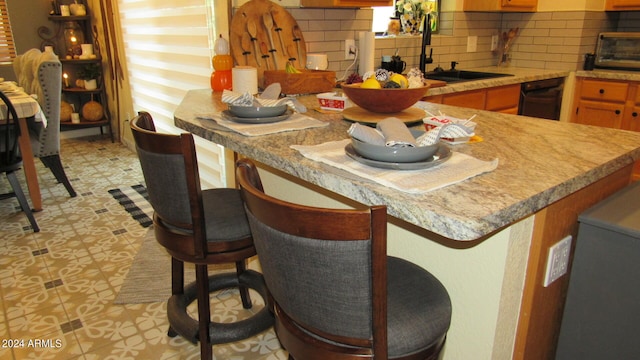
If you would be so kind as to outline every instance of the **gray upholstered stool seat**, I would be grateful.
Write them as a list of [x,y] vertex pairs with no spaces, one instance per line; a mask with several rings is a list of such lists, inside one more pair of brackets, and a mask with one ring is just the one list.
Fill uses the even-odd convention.
[[238,189],[224,188],[217,188],[215,189],[203,190],[202,194],[207,238],[207,242],[226,241],[245,238],[251,236],[251,232],[246,217],[243,203]]
[[[417,349],[426,349],[431,347],[441,340],[442,334],[447,332],[450,322],[452,309],[450,299],[445,288],[433,275],[416,265],[405,260],[388,256],[388,292],[387,296],[388,306],[388,336],[389,358],[405,356]],[[419,283],[423,286],[415,286]]]

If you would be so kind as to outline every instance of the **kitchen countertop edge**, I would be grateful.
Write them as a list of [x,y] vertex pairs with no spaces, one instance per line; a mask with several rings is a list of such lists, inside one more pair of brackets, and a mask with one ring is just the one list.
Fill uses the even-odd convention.
[[[219,127],[209,120],[198,119],[196,114],[214,110],[210,90],[191,90],[173,115],[178,127],[284,172],[364,204],[386,204],[390,215],[454,240],[474,240],[483,237],[536,212],[554,202],[632,163],[640,157],[640,141],[640,133],[620,131],[543,120],[422,102],[418,105],[431,111],[441,110],[454,116],[470,116],[478,113],[479,125],[486,142],[458,146],[454,149],[487,161],[496,157],[500,160],[499,168],[492,173],[422,195],[414,195],[394,191],[334,168],[307,159],[288,146],[292,144],[317,144],[346,137],[347,122],[342,120],[340,114],[318,114],[313,116],[330,123],[329,127],[255,137],[246,137]],[[579,151],[565,142],[559,143],[553,151],[548,152],[552,143],[559,142],[558,138],[566,138],[567,130],[580,132]],[[309,108],[314,107],[315,95],[303,98]],[[618,138],[620,143],[609,146],[606,140],[610,135]],[[589,154],[590,149],[595,146],[603,148],[602,154]],[[580,160],[564,164],[565,157],[574,155]],[[506,130],[491,129],[495,125]],[[431,202],[434,206],[425,206],[424,202]],[[528,136],[528,131],[537,136]],[[530,179],[539,179],[538,184]],[[511,139],[517,135],[517,142]]]

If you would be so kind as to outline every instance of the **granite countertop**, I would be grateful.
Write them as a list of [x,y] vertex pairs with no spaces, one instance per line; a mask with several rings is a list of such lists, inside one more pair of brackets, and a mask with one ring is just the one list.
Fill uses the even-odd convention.
[[496,73],[501,73],[513,75],[514,76],[508,76],[482,80],[477,80],[448,84],[443,87],[432,88],[428,91],[427,96],[431,96],[493,87],[524,83],[525,82],[555,78],[566,78],[571,72],[567,70],[549,70],[511,67],[499,67],[493,66],[491,67],[485,67],[466,69],[467,70]]
[[[499,159],[498,168],[492,172],[421,195],[409,194],[387,188],[363,178],[358,178],[343,171],[305,158],[289,146],[293,144],[313,145],[346,138],[350,123],[341,119],[341,114],[323,114],[311,109],[307,114],[328,123],[327,127],[255,137],[247,137],[228,130],[223,130],[211,120],[197,119],[197,114],[219,112],[227,107],[220,102],[220,93],[213,93],[209,90],[193,90],[188,92],[174,115],[175,124],[179,127],[274,168],[367,205],[386,204],[390,215],[447,238],[464,241],[482,238],[523,218],[531,215],[552,203],[640,159],[640,133],[588,126],[421,102],[416,105],[434,113],[441,111],[452,116],[464,118],[476,114],[477,134],[485,140],[477,143],[452,146],[453,151],[459,151],[483,160]],[[299,98],[309,109],[318,107],[315,95]]]
[[617,70],[609,69],[596,69],[591,71],[586,71],[582,70],[576,72],[576,76],[579,77],[593,78],[609,80],[639,81],[640,81],[640,71]]

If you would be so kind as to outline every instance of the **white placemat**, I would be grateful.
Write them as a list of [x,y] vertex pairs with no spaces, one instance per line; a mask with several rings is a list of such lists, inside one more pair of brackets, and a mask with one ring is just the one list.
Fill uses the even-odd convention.
[[255,124],[238,123],[224,119],[222,115],[215,114],[198,114],[197,118],[214,120],[217,124],[246,136],[258,136],[282,132],[300,130],[304,129],[328,126],[330,124],[299,113],[294,113],[287,119],[283,121],[271,123]]
[[309,146],[303,145],[291,145],[291,148],[295,149],[307,158],[339,168],[361,177],[398,190],[409,193],[424,193],[451,185],[481,174],[492,171],[497,168],[499,162],[497,158],[491,161],[483,161],[462,153],[452,152],[451,158],[439,165],[426,169],[405,171],[384,169],[367,166],[350,158],[345,152],[345,146],[351,142],[348,138],[344,140],[329,142],[318,145]]

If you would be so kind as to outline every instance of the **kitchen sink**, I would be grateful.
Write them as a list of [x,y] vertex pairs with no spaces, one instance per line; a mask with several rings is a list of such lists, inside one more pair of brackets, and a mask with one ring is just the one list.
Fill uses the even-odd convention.
[[480,80],[503,77],[512,76],[512,74],[496,73],[475,71],[457,70],[447,70],[443,71],[433,71],[425,73],[427,79],[439,80],[444,81],[448,83],[454,83],[467,81]]

